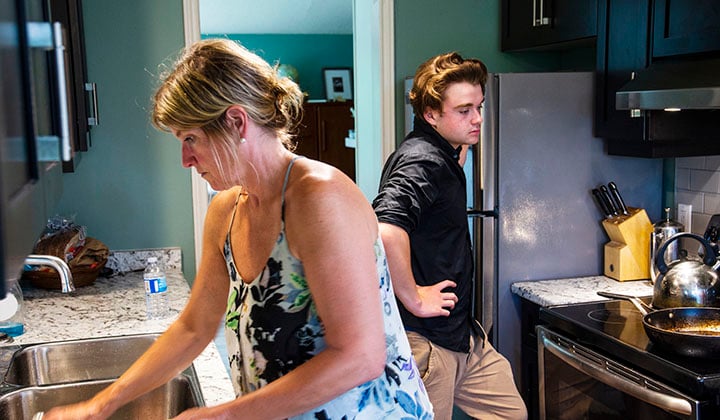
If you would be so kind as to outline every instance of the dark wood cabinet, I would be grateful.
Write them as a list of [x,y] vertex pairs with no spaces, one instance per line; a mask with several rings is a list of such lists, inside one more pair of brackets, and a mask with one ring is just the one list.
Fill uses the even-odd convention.
[[628,0],[598,0],[597,57],[596,81],[595,135],[605,139],[608,154],[616,155],[656,158],[710,155],[720,154],[720,144],[716,135],[717,117],[713,111],[685,110],[679,113],[658,111],[616,110],[616,93],[633,78],[633,74],[644,70],[655,63],[720,56],[720,1]]
[[643,139],[643,118],[632,118],[630,112],[625,110],[616,110],[615,103],[616,92],[631,79],[634,72],[644,68],[650,63],[648,51],[649,37],[647,26],[638,22],[649,22],[651,9],[650,0],[617,1],[613,0],[598,0],[598,25],[596,70],[596,80],[595,135],[604,138],[615,138],[622,136],[631,139]]
[[533,420],[539,419],[539,395],[538,362],[537,335],[535,327],[541,323],[539,317],[540,305],[523,298],[521,298],[521,328],[522,340],[521,359],[522,363],[521,370],[521,375],[520,392],[526,404],[528,412],[528,419]]
[[565,48],[593,42],[597,32],[597,15],[596,0],[585,1],[569,0],[502,0],[501,5],[501,49],[505,51],[535,49],[542,49]]
[[304,104],[302,125],[298,134],[296,153],[314,159],[327,163],[338,168],[355,181],[355,148],[346,146],[346,139],[349,135],[349,131],[354,129],[353,101],[345,102],[325,102],[317,103],[309,102]]
[[653,27],[653,41],[652,56],[655,58],[720,51],[720,2],[716,0],[654,0]]
[[65,56],[68,88],[67,94],[70,141],[73,149],[73,157],[71,161],[63,163],[63,171],[72,173],[81,156],[78,152],[88,151],[91,145],[90,129],[98,122],[95,90],[95,85],[88,82],[84,38],[82,7],[81,0],[49,0],[49,8],[48,12],[50,21],[61,23],[64,31]]

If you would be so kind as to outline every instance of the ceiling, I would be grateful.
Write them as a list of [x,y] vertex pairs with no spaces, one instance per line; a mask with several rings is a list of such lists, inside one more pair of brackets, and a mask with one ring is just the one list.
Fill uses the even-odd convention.
[[202,33],[218,34],[222,33],[245,34],[352,34],[352,0],[199,0],[200,20],[200,28]]

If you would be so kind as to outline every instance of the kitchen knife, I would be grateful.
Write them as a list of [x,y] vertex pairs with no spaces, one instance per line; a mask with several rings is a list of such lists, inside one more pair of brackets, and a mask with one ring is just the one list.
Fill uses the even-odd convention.
[[604,184],[599,187],[601,195],[600,193],[600,195],[603,201],[606,205],[607,207],[613,215],[613,216],[617,216],[619,213],[618,209],[614,205],[607,187]]
[[601,209],[606,219],[610,219],[614,217],[611,210],[603,200],[601,191],[599,189],[595,188],[596,189],[592,189],[592,193],[595,198],[598,205]]
[[617,209],[624,215],[629,215],[629,212],[621,196],[615,183],[611,181],[608,185],[609,190],[612,198],[615,204]]

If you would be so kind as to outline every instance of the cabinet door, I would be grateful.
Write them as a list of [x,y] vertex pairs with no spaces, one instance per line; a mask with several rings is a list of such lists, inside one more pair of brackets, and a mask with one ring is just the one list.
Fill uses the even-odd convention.
[[[60,108],[60,102],[58,74],[62,74],[55,59],[55,50],[48,39],[38,33],[28,40],[31,47],[27,49],[28,55],[28,75],[31,79],[32,113],[32,130],[31,137],[36,141],[39,183],[37,182],[38,197],[34,205],[39,214],[40,226],[44,226],[47,218],[51,216],[62,194],[62,168],[64,164],[58,154],[61,147],[63,118]],[[25,8],[25,14],[30,25],[37,29],[47,28],[50,32],[49,14],[43,0],[29,0],[21,3]],[[68,125],[70,137],[74,133],[72,125]]]
[[567,0],[503,0],[501,4],[502,25],[501,42],[502,50],[519,50],[540,47],[545,47],[572,42],[578,42],[590,40],[597,34],[597,15],[596,0],[587,1]]
[[71,162],[64,162],[63,167],[65,172],[72,172],[79,160],[80,155],[76,152],[88,151],[90,146],[90,138],[91,120],[96,120],[97,116],[89,112],[91,105],[86,91],[87,73],[85,55],[84,37],[81,0],[49,0],[49,13],[51,21],[61,22],[65,32],[64,42],[66,51],[66,66],[68,85],[68,112],[70,120],[71,142],[75,153]]
[[632,140],[641,140],[643,136],[643,118],[631,118],[630,111],[615,110],[615,97],[617,90],[630,80],[633,72],[645,68],[648,64],[648,35],[647,26],[637,22],[649,22],[650,14],[650,0],[599,0],[598,5],[597,65],[596,78],[596,110],[595,133],[597,137]]
[[520,369],[520,392],[526,404],[528,412],[528,418],[534,420],[539,419],[539,402],[538,357],[536,326],[545,323],[540,321],[539,317],[540,305],[521,297],[521,328],[522,340],[521,355],[522,365]]
[[27,16],[33,17],[34,9],[22,2],[0,0],[0,67],[2,74],[0,81],[0,298],[4,297],[6,281],[17,279],[21,274],[25,258],[30,253],[45,224],[45,166],[38,162],[38,122],[35,117],[40,117],[40,107],[33,96],[33,88],[39,90],[48,83],[38,86],[34,70],[48,71],[47,60],[37,63],[36,59],[44,54],[35,55],[29,44],[25,29]]
[[336,167],[341,170],[352,179],[355,180],[355,149],[346,147],[344,138],[348,137],[348,131],[354,128],[354,119],[351,111],[352,105],[351,101],[342,103],[328,103],[323,106],[318,107],[317,111],[318,119],[318,141],[319,159]]
[[720,51],[720,2],[716,0],[656,0],[654,5],[653,26],[653,57],[661,57],[717,51]]
[[299,155],[307,157],[311,159],[319,160],[317,129],[317,114],[318,104],[312,103],[305,103],[303,106],[303,119],[297,135],[297,139],[295,153]]

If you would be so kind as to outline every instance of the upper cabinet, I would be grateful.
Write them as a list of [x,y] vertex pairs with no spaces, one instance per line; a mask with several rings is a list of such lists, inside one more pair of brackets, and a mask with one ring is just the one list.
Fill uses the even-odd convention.
[[90,129],[99,122],[96,89],[95,84],[88,82],[85,53],[82,7],[81,0],[49,0],[47,14],[50,22],[59,22],[63,28],[62,40],[64,47],[65,70],[67,83],[66,96],[67,112],[69,123],[68,135],[72,149],[72,158],[63,163],[63,171],[72,173],[81,156],[78,152],[88,151],[91,145]]
[[[668,112],[661,109],[634,109],[618,110],[616,94],[634,78],[644,74],[652,75],[660,81],[657,70],[673,63],[689,63],[691,59],[701,66],[702,60],[720,57],[720,2],[713,0],[684,1],[662,0],[598,0],[595,135],[606,139],[608,154],[657,158],[720,154],[716,110],[685,109],[679,112]],[[678,85],[689,84],[694,77],[689,71],[679,77],[665,76],[675,90]]]
[[616,92],[631,79],[634,72],[644,68],[649,64],[648,46],[650,41],[647,26],[639,22],[649,22],[651,14],[650,0],[617,1],[613,0],[598,0],[598,26],[596,72],[595,136],[606,138],[624,136],[637,139],[642,138],[644,126],[642,118],[632,118],[629,111],[616,111],[615,102]]
[[563,48],[594,41],[597,32],[597,13],[596,0],[585,1],[571,0],[501,0],[501,50],[507,51],[546,48],[544,49]]
[[58,87],[63,79],[56,60],[60,52],[55,42],[60,29],[45,20],[43,0],[16,1],[0,0],[0,66],[3,76],[0,80],[0,297],[4,296],[4,286],[7,281],[19,278],[27,255],[31,253],[35,242],[41,233],[62,192],[62,169],[61,160],[69,149],[67,142],[62,142],[62,132],[67,125],[53,113],[53,104],[61,94]]
[[683,0],[654,0],[654,7],[652,31],[653,36],[652,55],[655,58],[720,51],[720,3],[716,0],[694,0],[690,2]]

